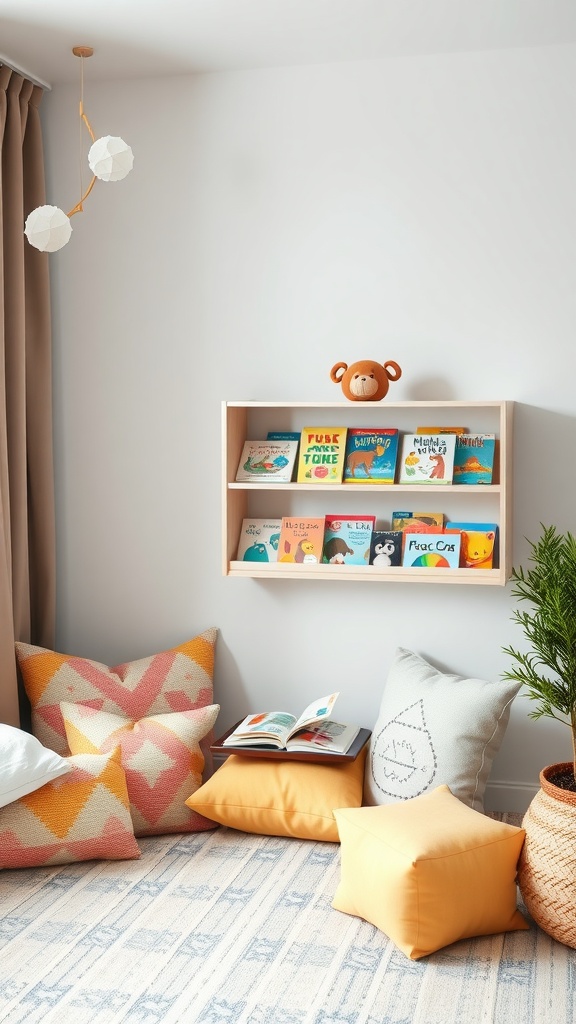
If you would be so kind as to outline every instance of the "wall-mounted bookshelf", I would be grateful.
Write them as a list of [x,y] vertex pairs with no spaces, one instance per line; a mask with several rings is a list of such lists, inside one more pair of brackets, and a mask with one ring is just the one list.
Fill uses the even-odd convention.
[[[512,471],[512,447],[513,401],[443,401],[387,402],[339,402],[335,403],[230,401],[222,404],[223,460],[223,574],[227,576],[306,580],[317,579],[345,581],[460,584],[504,586],[511,573]],[[235,483],[235,476],[245,440],[265,439],[269,430],[301,430],[304,426],[330,424],[372,428],[397,427],[402,432],[414,432],[423,421],[444,426],[465,425],[469,431],[496,435],[496,461],[491,485],[369,484]],[[243,518],[262,516],[315,515],[374,512],[379,520],[386,521],[394,509],[418,510],[424,508],[443,510],[449,519],[499,523],[498,566],[491,569],[418,568],[312,564],[258,563],[235,560]]]

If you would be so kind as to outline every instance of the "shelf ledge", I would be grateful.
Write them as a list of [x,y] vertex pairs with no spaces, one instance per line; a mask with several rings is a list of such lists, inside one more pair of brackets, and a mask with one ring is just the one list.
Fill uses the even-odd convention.
[[291,563],[267,563],[256,564],[252,562],[230,561],[228,575],[236,577],[270,579],[307,579],[373,582],[414,582],[416,578],[423,583],[491,585],[503,586],[507,583],[504,574],[500,569],[440,569],[420,567],[392,567],[385,569],[368,566],[343,565],[337,566],[320,564],[304,565],[295,565]]

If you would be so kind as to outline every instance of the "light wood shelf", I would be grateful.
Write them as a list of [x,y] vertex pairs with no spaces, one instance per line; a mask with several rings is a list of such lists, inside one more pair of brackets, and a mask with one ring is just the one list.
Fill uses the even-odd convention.
[[[252,578],[409,583],[427,583],[504,586],[511,574],[512,454],[513,401],[439,401],[391,402],[284,402],[234,401],[222,403],[223,575]],[[373,427],[396,427],[402,432],[414,432],[424,419],[428,425],[463,425],[471,432],[495,433],[497,441],[493,483],[489,485],[392,485],[235,483],[235,477],[244,441],[265,438],[268,430],[301,430],[303,426],[330,424]],[[401,508],[418,511],[423,505],[429,511],[444,510],[450,519],[497,522],[499,526],[498,567],[490,570],[417,568],[245,562],[235,559],[242,520],[248,516],[321,515],[331,512],[372,512],[388,526],[392,511]]]

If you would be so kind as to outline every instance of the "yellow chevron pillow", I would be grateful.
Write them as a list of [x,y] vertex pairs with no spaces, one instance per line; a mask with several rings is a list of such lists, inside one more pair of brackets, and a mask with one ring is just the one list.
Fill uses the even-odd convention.
[[0,868],[34,867],[97,859],[139,859],[140,851],[134,835],[129,809],[125,775],[121,765],[120,752],[117,748],[106,754],[83,754],[68,758],[71,770],[53,781],[0,809]]
[[60,709],[60,702],[85,703],[94,708],[136,720],[151,715],[192,710],[212,703],[214,660],[217,628],[210,628],[184,644],[139,660],[112,667],[84,658],[59,653],[25,643],[16,643],[16,654],[25,689],[32,708],[32,728],[35,736],[47,747],[62,755],[69,754]]
[[68,743],[73,754],[104,752],[120,746],[135,834],[141,836],[182,832],[194,832],[216,828],[215,822],[186,806],[185,800],[202,785],[204,759],[199,743],[212,731],[220,708],[217,704],[191,711],[152,716],[136,721],[81,705],[63,702],[61,708]]

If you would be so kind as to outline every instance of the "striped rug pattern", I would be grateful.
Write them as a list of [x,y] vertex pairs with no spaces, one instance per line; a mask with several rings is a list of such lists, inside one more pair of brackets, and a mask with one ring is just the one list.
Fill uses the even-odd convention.
[[248,1024],[510,1024],[570,1024],[576,1015],[576,951],[558,944],[533,924],[529,930],[463,941],[417,962],[408,960],[383,934],[367,923],[335,911],[330,905],[339,880],[339,846],[335,844],[251,835],[220,827],[214,832],[141,839],[142,859],[0,872],[0,1021],[4,1024]]

